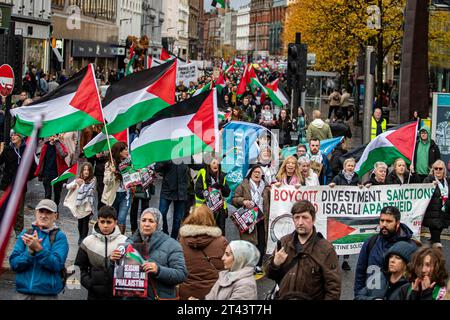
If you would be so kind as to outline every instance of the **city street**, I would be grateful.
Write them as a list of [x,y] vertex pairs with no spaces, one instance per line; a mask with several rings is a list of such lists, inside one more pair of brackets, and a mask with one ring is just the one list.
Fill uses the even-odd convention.
[[[70,248],[66,266],[69,272],[74,271],[76,272],[68,278],[66,291],[61,294],[61,299],[68,300],[85,300],[87,297],[87,292],[79,283],[80,275],[79,270],[73,264],[78,248],[77,242],[78,238],[77,222],[68,209],[60,205],[61,214],[58,222],[62,229],[68,237]],[[26,202],[26,210],[25,221],[27,227],[33,221],[33,212],[30,208],[35,206],[44,195],[42,185],[36,178],[28,183],[28,190]],[[353,299],[353,292],[354,272],[357,261],[357,255],[351,255],[349,261],[352,271],[341,271],[342,286],[341,295],[341,300],[349,300]],[[0,300],[4,300],[11,299],[15,293],[14,284],[14,273],[7,269],[0,277]],[[265,294],[273,288],[274,282],[264,277],[257,280],[258,290],[258,299],[264,299]],[[230,219],[227,219],[226,236],[229,241],[240,239],[237,229]],[[156,195],[151,199],[150,206],[158,208],[159,200],[158,196],[160,188],[161,180],[157,180],[156,189]],[[444,256],[450,256],[450,238],[447,236],[443,236]],[[169,220],[169,230],[171,227],[171,218],[172,210],[170,210],[168,218]],[[130,236],[130,228],[128,220],[126,236]],[[450,274],[450,264],[447,262],[447,269]],[[63,191],[63,197],[66,191]],[[61,204],[64,198],[62,197]]]

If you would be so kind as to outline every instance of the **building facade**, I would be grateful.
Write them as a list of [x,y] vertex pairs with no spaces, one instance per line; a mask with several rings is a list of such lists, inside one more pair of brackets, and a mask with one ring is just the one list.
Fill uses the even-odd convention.
[[[108,74],[108,70],[115,69],[118,67],[118,61],[124,59],[125,53],[124,47],[119,47],[119,28],[117,24],[117,15],[119,0],[88,1],[90,0],[51,0],[52,10],[52,15],[51,20],[53,28],[53,35],[60,44],[59,49],[63,58],[62,69],[66,69],[67,75],[75,72],[90,63],[94,63]],[[52,59],[52,64],[57,69],[57,64],[54,64],[55,59]]]
[[270,55],[278,56],[282,56],[284,49],[284,45],[282,37],[286,16],[287,8],[287,0],[274,0],[271,7],[270,14],[269,37],[269,51]]
[[249,40],[250,50],[253,50],[254,56],[255,58],[262,57],[267,57],[269,54],[269,33],[270,15],[270,11],[272,0],[251,0],[250,5],[250,17]]
[[205,13],[205,26],[204,30],[205,48],[205,59],[210,59],[216,57],[222,57],[222,44],[223,44],[221,35],[222,31],[223,17],[219,15],[217,10],[213,9],[211,12]]
[[165,14],[163,10],[163,0],[142,0],[142,9],[141,32],[141,36],[146,35],[149,39],[149,45],[148,54],[158,58],[161,52],[162,44],[162,27],[165,20]]
[[118,7],[121,10],[117,10],[117,25],[119,29],[119,44],[124,46],[126,44],[126,40],[128,36],[133,36],[139,38],[141,34],[142,4],[141,6],[142,1],[138,0],[118,0]]
[[246,6],[242,6],[237,12],[237,16],[236,39],[236,49],[238,53],[242,55],[246,55],[250,49],[249,39],[250,27],[250,6],[248,5]]
[[188,0],[180,0],[178,10],[179,10],[178,17],[178,26],[177,30],[178,40],[176,44],[175,52],[180,58],[186,59],[188,54],[189,46],[189,38],[188,34],[189,26],[189,5]]
[[171,52],[176,54],[175,49],[175,43],[178,39],[178,34],[177,32],[178,28],[179,4],[180,0],[163,0],[163,11],[165,15],[165,19],[162,25],[162,45]]
[[49,63],[51,54],[50,50],[51,14],[51,0],[14,0],[12,1],[2,1],[13,5],[11,15],[11,20],[15,22],[15,34],[23,36],[23,76],[32,67],[43,70],[48,73],[50,67]]
[[189,29],[188,33],[189,43],[189,58],[195,60],[198,58],[199,46],[199,35],[200,27],[199,29],[200,13],[200,2],[204,2],[201,0],[189,0],[189,24],[188,22]]

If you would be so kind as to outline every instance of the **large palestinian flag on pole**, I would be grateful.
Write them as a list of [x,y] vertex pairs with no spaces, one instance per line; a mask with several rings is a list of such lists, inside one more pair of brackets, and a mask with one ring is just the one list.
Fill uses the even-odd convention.
[[[88,158],[92,157],[101,152],[109,150],[109,148],[106,134],[101,132],[92,139],[83,149],[84,155]],[[124,142],[129,144],[129,137],[128,133],[129,129],[128,128],[116,134],[109,135],[109,142],[111,147],[118,142]]]
[[133,125],[150,118],[159,111],[175,103],[176,60],[172,60],[162,65],[131,74],[108,88],[103,103],[103,109],[107,125],[108,133],[112,134],[120,132]]
[[280,107],[282,107],[288,104],[289,103],[287,95],[281,90],[278,86],[279,79],[274,80],[274,81],[267,85],[267,90],[269,94],[269,98],[272,100],[274,104]]
[[133,162],[133,166],[138,169],[143,168],[155,162],[177,159],[187,157],[203,151],[214,151],[218,152],[219,142],[217,101],[216,89],[198,94],[198,95],[166,108],[156,113],[153,117],[143,124],[143,128],[138,138],[133,141],[131,145],[131,155]]
[[255,91],[258,86],[264,94],[267,95],[269,94],[267,88],[262,85],[257,76],[254,70],[254,67],[250,64],[248,64],[245,68],[244,73],[242,77],[238,86],[237,93],[238,97],[242,96],[245,92],[247,86],[251,87],[253,92],[254,91]]
[[56,134],[73,131],[81,130],[92,125],[104,123],[101,105],[95,74],[94,64],[90,64],[73,76],[65,83],[33,103],[23,107],[13,109],[9,112],[15,117],[15,121],[13,129],[17,132],[26,136],[31,136],[35,119],[43,114],[44,118],[39,137],[48,137]]
[[379,135],[368,144],[356,166],[355,170],[360,177],[374,168],[374,164],[379,161],[384,161],[389,167],[398,158],[403,158],[406,162],[411,163],[414,154],[417,136],[417,122],[412,122],[385,132]]

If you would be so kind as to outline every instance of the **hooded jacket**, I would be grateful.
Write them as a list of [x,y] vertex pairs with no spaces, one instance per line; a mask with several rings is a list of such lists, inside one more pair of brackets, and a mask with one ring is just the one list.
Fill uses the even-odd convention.
[[321,119],[316,119],[310,123],[307,129],[307,133],[306,138],[308,142],[309,142],[311,138],[316,138],[320,140],[320,141],[333,138],[332,132],[331,131],[330,126]]
[[[301,246],[296,231],[283,237],[280,241],[281,247],[284,247],[288,255],[287,259],[282,265],[278,267],[274,265],[274,257],[275,251],[265,263],[264,268],[268,278],[276,281],[279,285],[278,297],[282,299],[284,295],[293,292],[298,292],[303,294],[312,300],[339,300],[341,291],[341,279],[338,267],[338,258],[335,250],[332,244],[322,237],[322,233],[317,233],[315,227],[313,233],[306,243]],[[291,263],[294,259],[298,259],[295,263]]]
[[355,297],[358,293],[358,292],[366,286],[367,272],[369,266],[377,266],[381,269],[384,265],[385,261],[385,253],[396,243],[400,241],[406,241],[416,246],[415,242],[411,239],[413,234],[412,230],[407,225],[400,223],[399,231],[391,237],[385,238],[379,235],[376,235],[376,240],[372,249],[368,253],[368,246],[370,238],[365,241],[360,251],[355,274],[355,280],[354,291]]
[[[428,172],[431,168],[433,163],[438,160],[441,159],[441,154],[439,148],[435,142],[435,141],[431,139],[430,131],[428,127],[424,126],[418,131],[426,130],[428,134],[429,151],[428,152]],[[413,163],[414,163],[414,167],[417,168],[417,156],[419,148],[419,145],[422,143],[419,134],[418,140],[416,144]]]
[[180,300],[187,300],[191,295],[202,300],[209,291],[217,280],[220,272],[224,269],[223,263],[221,259],[228,244],[227,240],[222,235],[221,229],[217,227],[213,227],[196,225],[185,225],[180,228],[179,235],[179,241],[183,249],[188,275],[187,279],[179,286]]
[[120,230],[117,226],[110,235],[105,235],[101,233],[97,223],[93,226],[92,234],[84,239],[79,248],[74,264],[80,267],[81,275],[81,283],[88,291],[88,300],[103,299],[111,299],[113,296],[113,284],[114,264],[109,258],[114,250],[121,244],[126,243],[128,238],[121,234]]
[[386,253],[384,257],[384,264],[383,268],[378,269],[373,277],[379,276],[379,285],[374,288],[365,287],[358,292],[355,297],[355,300],[374,300],[378,299],[387,300],[405,300],[407,294],[407,290],[410,284],[408,280],[403,276],[395,283],[391,283],[389,279],[391,275],[388,271],[389,263],[389,259],[392,254],[399,256],[404,260],[405,264],[409,263],[413,254],[417,250],[417,246],[404,241],[399,241],[392,246]]
[[[48,230],[43,230],[32,224],[33,233],[36,229],[39,239],[42,239],[41,245],[44,246],[42,250],[32,255],[29,252],[28,248],[24,243],[21,237],[28,231],[24,230],[18,237],[12,253],[11,252],[10,261],[11,269],[16,272],[16,290],[20,293],[28,295],[35,295],[54,296],[60,293],[64,289],[61,277],[61,272],[64,268],[69,249],[68,242],[65,234],[55,226]],[[53,244],[50,243],[50,232],[56,232],[55,238]]]
[[[147,261],[156,263],[158,270],[156,274],[149,275],[148,293],[148,297],[154,301],[155,297],[152,287],[152,285],[160,298],[176,298],[176,286],[185,281],[188,273],[186,267],[183,251],[181,246],[177,241],[161,231],[155,231],[147,241],[148,250],[148,256]],[[138,229],[129,241],[130,243],[143,243],[144,241]]]

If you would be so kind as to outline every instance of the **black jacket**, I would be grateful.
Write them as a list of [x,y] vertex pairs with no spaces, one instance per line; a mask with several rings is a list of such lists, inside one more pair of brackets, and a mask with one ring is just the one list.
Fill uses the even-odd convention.
[[288,119],[284,120],[283,122],[280,118],[277,122],[277,126],[276,127],[279,131],[279,145],[283,146],[286,145],[291,145],[292,142],[290,133],[292,130],[292,122]]
[[386,178],[384,183],[382,183],[378,182],[375,178],[375,174],[373,173],[372,173],[368,181],[365,182],[364,185],[370,184],[375,185],[384,185],[388,184],[386,183]]
[[175,164],[171,161],[166,161],[156,163],[155,170],[163,175],[163,179],[162,184],[160,197],[167,200],[176,201],[184,201],[188,199],[188,174],[189,166],[183,163],[181,164]]
[[356,186],[360,184],[362,184],[361,183],[360,179],[356,173],[354,174],[350,183],[349,184],[347,180],[344,176],[343,172],[341,172],[336,176],[334,177],[333,182],[334,183],[337,185],[344,186]]
[[341,157],[348,152],[348,151],[342,148],[342,144],[340,144],[332,151],[330,159],[330,163],[333,173],[334,176],[338,175],[342,170],[343,168],[343,164],[340,160]]
[[415,173],[414,175],[413,173],[409,179],[409,173],[410,172],[405,172],[404,177],[404,183],[402,183],[394,171],[393,171],[389,173],[386,178],[386,184],[390,185],[393,184],[400,184],[398,185],[407,184],[408,182],[408,178],[409,180],[409,183],[415,183],[417,182]]
[[[4,191],[9,186],[13,183],[17,174],[20,161],[18,154],[22,157],[25,151],[26,146],[24,141],[18,149],[17,149],[11,144],[5,147],[2,154],[0,156],[0,165],[4,164],[3,173],[0,183],[0,189]],[[36,168],[35,162],[33,161],[28,177],[29,180],[33,178],[33,175]]]
[[[219,179],[215,178],[216,182],[217,183],[212,184],[212,179],[209,168],[206,168],[205,171],[206,172],[205,177],[207,187],[213,186],[216,189],[220,190],[222,194],[223,197],[225,198],[229,196],[231,192],[227,182],[225,180],[226,174],[221,171],[219,171]],[[204,199],[203,191],[205,190],[203,184],[203,180],[200,175],[197,175],[197,179],[195,185],[195,193],[198,198],[203,199]]]
[[333,137],[336,137],[343,136],[347,138],[352,138],[352,133],[350,127],[341,120],[337,120],[333,122],[332,122],[329,124]]
[[[442,204],[440,188],[436,185],[435,191],[426,210],[422,224],[424,226],[430,228],[447,228],[450,224],[450,201],[447,199],[445,206],[445,213],[442,209]],[[436,179],[430,175],[422,183],[432,183]],[[450,178],[446,178],[449,185],[450,187]]]
[[[439,148],[435,142],[434,140],[430,139],[430,145],[428,159],[428,165],[431,170],[431,168],[433,163],[438,160],[441,159],[441,154]],[[414,159],[413,164],[414,162],[414,167],[416,167],[417,159],[417,152],[415,152],[414,155]],[[419,145],[420,141],[417,141],[415,150],[417,150]]]

